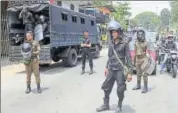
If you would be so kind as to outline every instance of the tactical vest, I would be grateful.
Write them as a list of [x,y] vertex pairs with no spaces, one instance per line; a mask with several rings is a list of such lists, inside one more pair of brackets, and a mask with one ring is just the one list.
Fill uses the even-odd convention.
[[[36,41],[32,41],[30,44],[32,45],[32,52],[36,52],[37,50],[37,42]],[[36,58],[39,59],[39,55],[33,55],[32,53],[32,59]]]
[[142,42],[136,41],[135,45],[136,49],[135,47],[136,51],[136,56],[146,55],[146,50],[147,42],[146,41]]

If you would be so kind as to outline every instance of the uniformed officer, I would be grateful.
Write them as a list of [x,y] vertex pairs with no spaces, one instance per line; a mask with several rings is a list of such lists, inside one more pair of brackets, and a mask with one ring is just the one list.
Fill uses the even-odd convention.
[[[41,91],[40,82],[39,64],[39,59],[40,47],[39,43],[33,40],[33,33],[30,31],[29,30],[26,34],[26,38],[25,42],[22,47],[22,54],[25,58],[29,58],[28,59],[24,59],[25,68],[26,74],[26,78],[27,86],[26,93],[30,93],[31,91],[31,78],[32,72],[34,73],[37,85],[37,89],[38,93],[39,93],[43,92]],[[29,46],[26,45],[30,44],[29,45]],[[32,49],[29,49],[30,48]]]
[[85,69],[86,57],[88,57],[89,62],[90,70],[89,74],[93,74],[93,62],[91,54],[91,49],[90,51],[91,45],[90,37],[87,35],[89,35],[87,30],[85,30],[84,33],[84,37],[83,41],[81,45],[82,49],[82,73],[80,74],[84,74],[85,73]]
[[142,93],[146,93],[148,90],[148,85],[147,87],[148,81],[148,74],[144,72],[142,72],[141,68],[142,64],[145,60],[149,60],[147,58],[146,52],[147,48],[147,42],[145,38],[145,33],[144,29],[140,27],[139,29],[138,27],[137,35],[137,39],[135,43],[135,49],[136,53],[135,58],[135,62],[134,62],[136,66],[137,76],[137,85],[132,89],[135,90],[141,89],[141,77],[143,76],[144,83],[144,87],[142,91]]
[[[120,112],[122,108],[122,104],[124,97],[124,93],[126,89],[126,85],[125,83],[126,79],[130,82],[132,78],[131,73],[132,66],[131,62],[131,58],[129,53],[128,44],[128,40],[124,40],[127,38],[123,37],[122,27],[119,23],[115,21],[111,21],[108,25],[108,29],[110,33],[111,37],[111,42],[109,46],[108,54],[108,58],[109,56],[105,70],[106,79],[102,85],[102,88],[104,92],[104,96],[103,101],[104,99],[104,104],[100,107],[95,110],[98,112],[104,111],[110,109],[109,104],[109,97],[113,87],[115,80],[117,83],[117,95],[119,99],[118,103],[118,107],[116,111],[116,113],[118,113]],[[120,62],[118,60],[118,56],[120,60],[124,65],[127,63],[129,67],[130,71],[126,77],[123,72],[123,68]],[[116,52],[116,54],[114,54],[114,49]],[[117,57],[116,55],[117,53]],[[127,58],[127,62],[126,60]]]
[[33,31],[33,27],[34,21],[33,14],[29,11],[28,11],[26,7],[23,7],[23,8],[19,15],[19,19],[22,19],[23,21],[24,26],[25,24],[25,33],[27,33],[29,31]]

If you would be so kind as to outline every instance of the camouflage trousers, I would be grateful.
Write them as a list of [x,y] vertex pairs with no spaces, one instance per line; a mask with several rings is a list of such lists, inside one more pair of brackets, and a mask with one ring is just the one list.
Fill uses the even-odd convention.
[[40,79],[39,66],[39,61],[37,59],[33,59],[28,65],[25,65],[26,76],[26,80],[27,84],[30,84],[31,82],[31,78],[32,72],[34,74],[36,81],[36,83],[40,83]]
[[141,67],[143,62],[144,62],[145,59],[144,58],[142,59],[136,59],[136,67],[137,77],[137,81],[141,81],[142,76],[143,78],[143,79],[145,82],[148,81],[148,74],[144,72],[141,71]]

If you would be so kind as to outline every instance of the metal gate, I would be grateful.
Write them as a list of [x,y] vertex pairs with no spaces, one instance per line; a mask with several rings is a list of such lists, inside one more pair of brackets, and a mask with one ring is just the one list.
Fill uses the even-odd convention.
[[1,36],[0,43],[0,47],[1,61],[1,66],[6,66],[11,64],[11,62],[9,60],[9,55],[10,43],[8,35],[7,22],[7,15],[6,14],[2,14],[1,17],[1,28],[0,32]]

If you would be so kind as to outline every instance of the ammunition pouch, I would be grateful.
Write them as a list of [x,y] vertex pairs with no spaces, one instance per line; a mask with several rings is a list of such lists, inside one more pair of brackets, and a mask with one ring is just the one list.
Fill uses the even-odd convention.
[[146,57],[146,54],[142,54],[144,55],[136,55],[137,60],[138,59],[142,59]]

